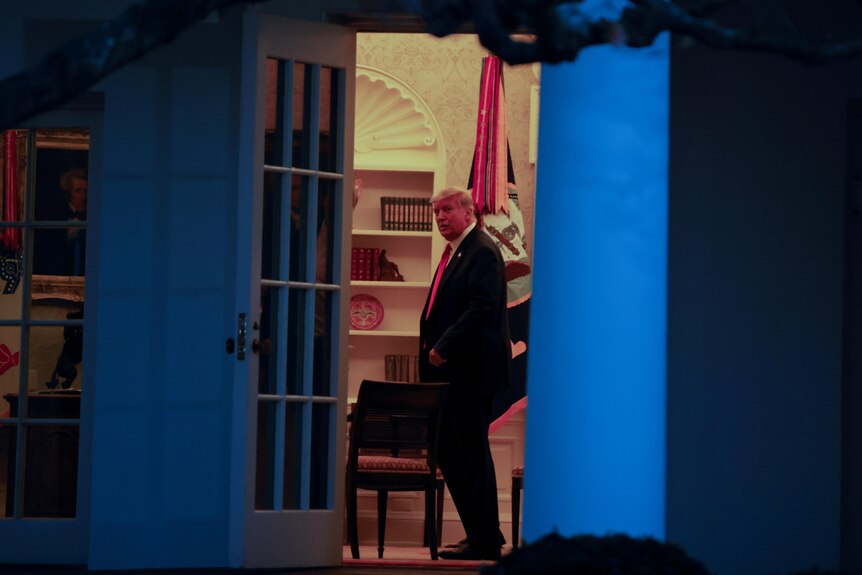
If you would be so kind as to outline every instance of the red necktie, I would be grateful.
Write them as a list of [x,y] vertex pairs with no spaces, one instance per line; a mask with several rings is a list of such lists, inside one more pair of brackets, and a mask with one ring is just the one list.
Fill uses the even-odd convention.
[[426,313],[426,319],[429,317],[439,283],[444,272],[452,250],[451,248],[451,244],[447,243],[441,257],[440,263],[439,263],[432,288],[427,310]]

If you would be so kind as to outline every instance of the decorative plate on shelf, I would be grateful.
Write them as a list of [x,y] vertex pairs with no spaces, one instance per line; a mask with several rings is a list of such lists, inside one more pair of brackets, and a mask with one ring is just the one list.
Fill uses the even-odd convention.
[[364,330],[372,330],[378,327],[382,321],[384,316],[384,312],[383,307],[379,300],[372,296],[367,294],[356,294],[351,297],[350,304],[350,324],[353,329]]

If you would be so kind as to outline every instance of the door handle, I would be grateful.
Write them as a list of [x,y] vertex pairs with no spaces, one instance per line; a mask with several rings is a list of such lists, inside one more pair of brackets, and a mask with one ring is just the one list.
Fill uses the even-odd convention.
[[242,362],[245,358],[246,350],[247,326],[247,321],[245,312],[238,314],[237,337],[237,360]]

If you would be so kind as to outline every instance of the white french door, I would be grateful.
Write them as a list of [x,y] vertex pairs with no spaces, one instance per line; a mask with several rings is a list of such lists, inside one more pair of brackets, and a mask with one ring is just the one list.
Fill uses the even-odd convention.
[[233,541],[242,541],[241,562],[244,567],[297,567],[335,565],[341,563],[343,518],[344,424],[346,393],[346,325],[348,262],[343,256],[343,238],[350,225],[352,154],[355,33],[340,27],[311,22],[298,22],[252,9],[244,22],[241,158],[237,246],[241,264],[238,280],[236,360],[238,382],[245,383],[244,467],[241,481],[242,531]]

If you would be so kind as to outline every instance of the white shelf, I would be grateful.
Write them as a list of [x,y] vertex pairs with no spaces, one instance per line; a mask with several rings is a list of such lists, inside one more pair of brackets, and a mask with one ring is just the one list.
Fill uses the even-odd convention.
[[400,231],[390,230],[368,229],[353,229],[351,234],[359,236],[369,236],[392,237],[417,237],[430,238],[433,236],[433,232],[429,231]]
[[366,336],[389,337],[419,337],[419,331],[403,330],[349,330],[349,335],[354,336]]
[[370,281],[362,280],[354,280],[349,283],[353,287],[371,287],[394,288],[430,288],[432,282],[428,281]]

